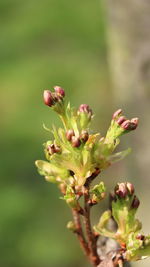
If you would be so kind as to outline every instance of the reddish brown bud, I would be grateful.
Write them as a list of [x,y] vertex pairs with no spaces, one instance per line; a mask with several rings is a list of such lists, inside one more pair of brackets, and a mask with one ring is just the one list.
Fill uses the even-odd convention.
[[47,146],[47,150],[50,154],[54,154],[55,152],[55,148],[54,144],[49,145]]
[[88,106],[90,105],[85,104],[81,104],[79,107],[78,111],[81,112],[83,112],[88,113],[92,115],[92,111],[90,107]]
[[80,140],[85,143],[86,143],[87,139],[88,141],[89,136],[88,132],[86,130],[82,130],[80,137]]
[[121,115],[122,111],[123,110],[119,109],[118,110],[114,112],[112,118],[115,119],[120,115]]
[[131,126],[131,130],[135,130],[137,128],[139,120],[138,118],[133,118],[132,120],[131,118],[131,123],[130,128]]
[[55,153],[60,153],[61,152],[61,148],[60,147],[53,144],[47,146],[47,150],[51,155]]
[[126,130],[131,131],[136,129],[138,125],[138,118],[133,118],[133,120],[132,118],[130,122],[130,120],[125,120],[121,125],[122,128]]
[[118,118],[116,122],[120,125],[125,121],[126,121],[126,118],[123,116],[122,115],[119,119]]
[[137,118],[132,118],[131,121],[132,122],[138,125],[139,119]]
[[131,124],[130,120],[125,120],[121,125],[121,127],[125,130],[132,130],[130,128],[130,124]]
[[65,93],[64,89],[58,86],[55,86],[54,89],[57,94],[61,97],[64,97],[65,95]]
[[132,184],[128,182],[127,182],[126,186],[127,185],[128,192],[129,190],[130,195],[133,195],[134,193],[134,188],[133,184]]
[[67,129],[66,136],[67,140],[70,141],[71,141],[72,137],[75,136],[74,130],[73,129],[69,129],[68,131]]
[[81,143],[79,138],[75,136],[72,136],[71,141],[73,147],[79,147]]
[[115,194],[122,198],[125,198],[127,196],[128,192],[127,187],[125,183],[118,183],[116,187],[115,188]]
[[61,153],[61,148],[59,146],[55,145],[55,153]]
[[135,195],[131,205],[132,208],[136,208],[137,209],[139,207],[140,203],[139,199],[138,199]]
[[139,233],[136,237],[136,239],[140,240],[144,240],[145,238],[145,236]]
[[44,92],[43,96],[45,105],[47,105],[51,107],[54,103],[54,101],[51,91],[47,90],[44,90]]

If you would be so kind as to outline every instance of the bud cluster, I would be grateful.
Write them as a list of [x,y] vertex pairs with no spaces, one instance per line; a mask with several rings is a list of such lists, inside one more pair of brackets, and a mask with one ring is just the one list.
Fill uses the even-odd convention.
[[133,184],[132,184],[128,182],[124,183],[118,183],[115,188],[114,190],[114,194],[113,197],[111,196],[115,202],[117,200],[116,196],[120,199],[125,199],[127,197],[131,197],[132,195],[133,200],[132,198],[131,208],[133,208],[137,209],[139,207],[140,203],[139,199],[134,195],[134,188]]
[[47,146],[47,151],[49,155],[51,155],[55,153],[61,153],[61,148],[58,146],[54,144],[51,144]]
[[61,102],[65,96],[65,92],[64,89],[58,86],[55,86],[54,89],[55,92],[51,92],[50,90],[44,90],[44,92],[43,96],[45,105],[49,106],[50,107],[54,106],[57,102]]
[[131,131],[136,129],[138,125],[138,118],[133,118],[130,120],[126,119],[126,117],[124,116],[122,116],[122,111],[123,110],[119,109],[115,112],[114,111],[113,117],[112,117],[115,122],[123,129],[126,131]]
[[89,137],[89,135],[87,131],[86,130],[82,130],[80,135],[79,137],[75,136],[75,133],[73,129],[69,129],[68,131],[67,129],[66,136],[67,139],[70,143],[71,141],[72,146],[75,147],[79,147],[82,143],[86,143]]
[[92,118],[93,113],[91,107],[90,109],[89,105],[85,104],[81,104],[78,109],[77,114],[80,121],[81,130],[82,129],[86,129],[88,126]]
[[60,154],[62,151],[61,147],[59,146],[54,142],[54,143],[51,141],[47,141],[44,145],[45,149],[44,147],[44,150],[47,160],[50,160],[51,156],[56,153]]
[[117,183],[117,184],[114,190],[114,193],[121,198],[124,198],[128,195],[133,195],[134,193],[134,187],[131,183],[127,182],[128,183]]

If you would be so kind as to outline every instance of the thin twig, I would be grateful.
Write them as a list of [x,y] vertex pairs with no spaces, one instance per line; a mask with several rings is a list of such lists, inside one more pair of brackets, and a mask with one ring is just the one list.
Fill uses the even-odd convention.
[[89,248],[86,240],[85,239],[84,234],[82,228],[81,222],[80,220],[80,216],[77,210],[73,209],[72,208],[72,212],[75,225],[76,229],[75,233],[76,233],[81,246],[88,258],[89,258],[89,254],[90,254]]
[[87,236],[88,242],[90,253],[90,258],[92,263],[96,266],[100,263],[100,261],[99,257],[97,253],[97,239],[96,239],[94,234],[92,230],[90,219],[90,207],[88,203],[90,198],[89,189],[88,185],[87,187],[86,185],[84,196],[84,217],[85,228]]

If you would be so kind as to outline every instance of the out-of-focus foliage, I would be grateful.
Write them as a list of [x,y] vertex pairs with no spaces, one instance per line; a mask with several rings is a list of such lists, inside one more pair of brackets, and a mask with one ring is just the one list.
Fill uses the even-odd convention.
[[95,127],[98,131],[107,117],[106,104],[109,105],[109,117],[111,113],[111,92],[108,86],[108,80],[106,62],[105,32],[104,13],[98,1],[45,0],[41,1],[29,0],[0,0],[0,6],[1,35],[0,42],[0,55],[1,59],[0,70],[0,81],[1,86],[0,95],[1,129],[1,137],[0,141],[1,153],[0,163],[1,167],[0,198],[0,266],[7,267],[54,267],[87,266],[75,238],[66,230],[65,225],[69,218],[69,212],[62,202],[58,200],[58,192],[53,185],[49,185],[37,174],[34,162],[36,158],[44,158],[41,146],[48,138],[49,134],[44,131],[42,127],[43,121],[48,127],[54,122],[59,125],[55,115],[42,104],[42,90],[57,84],[63,86],[66,90],[72,103],[76,105],[83,102],[89,103],[95,112],[102,116],[97,116]]

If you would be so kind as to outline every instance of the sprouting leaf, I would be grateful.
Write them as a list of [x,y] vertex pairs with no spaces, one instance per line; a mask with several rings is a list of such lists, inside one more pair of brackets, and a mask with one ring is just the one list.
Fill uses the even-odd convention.
[[43,127],[46,131],[51,132],[52,132],[49,128],[48,129],[44,123],[43,122]]
[[118,152],[114,154],[109,156],[108,159],[111,163],[114,163],[119,161],[123,159],[129,154],[131,153],[131,148],[129,148],[123,151],[119,152]]

